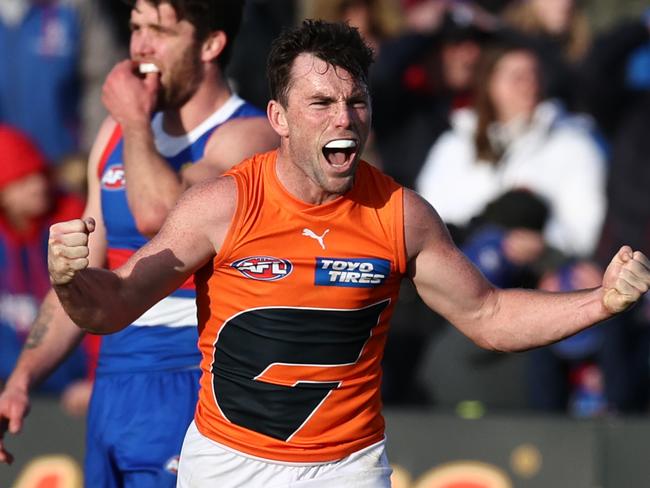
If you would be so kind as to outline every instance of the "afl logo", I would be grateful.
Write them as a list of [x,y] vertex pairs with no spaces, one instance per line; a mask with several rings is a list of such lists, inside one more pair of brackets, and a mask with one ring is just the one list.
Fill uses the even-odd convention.
[[125,184],[125,173],[124,168],[122,164],[115,164],[107,168],[102,177],[101,181],[101,185],[103,189],[110,190],[119,190],[124,188]]
[[290,274],[293,268],[292,263],[288,260],[267,256],[252,256],[234,262],[230,265],[248,278],[264,281],[275,281],[284,278]]

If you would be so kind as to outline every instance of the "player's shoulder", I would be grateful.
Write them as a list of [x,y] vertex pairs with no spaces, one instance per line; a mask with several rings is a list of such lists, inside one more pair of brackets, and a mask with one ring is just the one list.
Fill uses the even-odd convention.
[[182,195],[179,200],[177,207],[184,209],[184,214],[190,216],[198,221],[202,220],[219,222],[222,221],[229,222],[234,214],[236,209],[237,203],[238,187],[236,182],[232,176],[228,175],[223,175],[218,177],[205,180],[197,183],[188,188]]
[[265,165],[273,162],[277,157],[277,150],[276,148],[266,151],[257,152],[248,156],[237,164],[233,166],[224,173],[224,175],[233,175],[239,178],[247,179],[256,178],[264,173],[263,169]]
[[183,198],[188,199],[193,199],[214,198],[216,201],[227,200],[236,194],[237,186],[233,177],[229,174],[225,174],[214,178],[211,178],[197,183],[188,188],[183,194]]
[[260,152],[279,146],[279,137],[272,128],[267,118],[262,116],[247,116],[241,117],[231,118],[216,128],[210,139],[209,145],[211,149],[219,148],[222,151],[231,151],[238,148],[243,148],[242,153],[247,153],[246,149],[249,148],[256,152]]
[[220,124],[215,130],[215,134],[222,135],[226,134],[231,135],[237,135],[241,134],[249,137],[257,135],[248,131],[252,129],[257,130],[269,131],[273,132],[267,117],[263,114],[254,114],[245,116],[232,117]]
[[436,227],[441,224],[441,220],[438,214],[431,204],[427,200],[414,190],[408,188],[404,188],[403,195],[404,220],[406,225],[418,228],[427,228]]

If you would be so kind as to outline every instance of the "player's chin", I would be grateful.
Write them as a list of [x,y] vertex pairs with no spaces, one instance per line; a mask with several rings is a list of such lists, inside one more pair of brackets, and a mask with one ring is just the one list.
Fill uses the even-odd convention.
[[326,188],[328,193],[340,195],[347,193],[348,191],[352,189],[354,182],[354,178],[353,174],[345,175],[346,176],[340,175],[331,176],[327,179]]

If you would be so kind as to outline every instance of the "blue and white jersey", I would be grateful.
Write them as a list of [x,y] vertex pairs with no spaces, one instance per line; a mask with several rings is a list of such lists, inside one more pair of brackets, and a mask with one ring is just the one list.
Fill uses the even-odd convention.
[[[117,333],[103,337],[97,369],[98,374],[143,371],[173,370],[199,367],[200,357],[197,345],[198,335],[194,285],[192,280],[188,280],[183,286],[156,304],[125,329]],[[127,201],[123,154],[123,138],[118,127],[108,145],[98,171],[100,179],[102,212],[107,234],[108,252],[108,268],[114,269],[124,263],[134,252],[149,240],[138,231]],[[177,173],[184,165],[196,162],[203,157],[206,143],[215,129],[230,119],[241,117],[264,116],[262,112],[234,94],[226,103],[196,128],[183,136],[170,136],[162,130],[162,113],[156,113],[152,120],[156,148]]]

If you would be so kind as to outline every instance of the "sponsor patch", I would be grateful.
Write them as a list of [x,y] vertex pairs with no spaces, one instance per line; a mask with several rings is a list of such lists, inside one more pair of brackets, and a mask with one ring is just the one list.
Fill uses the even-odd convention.
[[367,288],[379,286],[384,283],[390,272],[390,261],[376,258],[330,258],[316,257],[315,284],[322,286],[334,286]]
[[291,262],[287,260],[268,256],[252,256],[234,262],[230,265],[248,278],[264,281],[275,281],[286,277],[291,273],[293,266]]
[[113,164],[107,168],[102,177],[101,181],[101,185],[103,189],[110,190],[119,190],[125,188],[125,173],[124,168],[122,164]]

